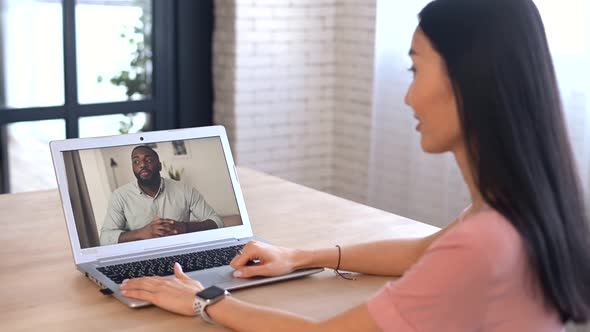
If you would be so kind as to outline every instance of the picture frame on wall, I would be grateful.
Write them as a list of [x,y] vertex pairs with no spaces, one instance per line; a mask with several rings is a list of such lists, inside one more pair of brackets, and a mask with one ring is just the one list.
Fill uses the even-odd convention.
[[190,155],[188,147],[186,144],[184,140],[179,140],[177,141],[172,141],[172,149],[174,157],[189,157]]

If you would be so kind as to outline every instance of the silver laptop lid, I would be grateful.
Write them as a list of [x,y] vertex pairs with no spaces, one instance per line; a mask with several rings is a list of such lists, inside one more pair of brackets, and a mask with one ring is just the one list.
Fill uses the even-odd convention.
[[[159,131],[115,136],[54,141],[50,143],[51,152],[68,232],[75,263],[80,264],[106,258],[154,250],[221,240],[247,238],[253,235],[225,129],[221,126]],[[169,183],[176,185],[175,177],[180,176],[179,182],[186,188],[195,189],[223,222],[224,227],[215,229],[116,244],[101,244],[101,234],[106,217],[113,214],[109,209],[112,193],[119,188],[136,188],[140,194],[136,176],[132,169],[131,151],[139,145],[148,146],[156,152],[163,167],[160,174]]]

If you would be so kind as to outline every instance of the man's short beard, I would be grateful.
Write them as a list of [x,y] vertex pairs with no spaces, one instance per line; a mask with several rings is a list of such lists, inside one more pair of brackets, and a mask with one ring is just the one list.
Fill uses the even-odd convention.
[[138,175],[136,173],[136,177],[139,185],[147,187],[154,187],[159,185],[160,177],[158,173],[154,173],[151,177],[147,179],[143,179]]

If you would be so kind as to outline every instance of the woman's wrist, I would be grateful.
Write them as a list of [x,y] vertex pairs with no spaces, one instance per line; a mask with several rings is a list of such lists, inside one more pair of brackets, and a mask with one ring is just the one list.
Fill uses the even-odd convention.
[[294,249],[293,254],[292,260],[293,264],[293,268],[294,270],[313,267],[317,267],[314,264],[314,251],[310,250],[308,250]]
[[224,322],[220,321],[223,316],[221,313],[231,311],[231,307],[235,305],[236,300],[232,297],[226,296],[226,297],[217,302],[210,305],[205,308],[205,310],[210,319],[217,323],[224,325]]
[[293,265],[294,269],[310,268],[314,267],[335,268],[338,256],[336,248],[325,248],[327,249],[305,250],[295,250],[293,257]]

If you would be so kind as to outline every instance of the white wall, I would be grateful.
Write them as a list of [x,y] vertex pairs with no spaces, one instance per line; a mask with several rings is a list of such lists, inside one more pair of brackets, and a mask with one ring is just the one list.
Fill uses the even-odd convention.
[[79,154],[86,181],[95,219],[97,230],[100,231],[105,218],[109,198],[112,190],[111,187],[106,179],[113,178],[106,172],[111,170],[105,167],[105,162],[100,149],[89,149],[87,150],[80,150]]
[[[402,102],[409,81],[399,77],[411,78],[402,67],[384,87],[388,99],[380,106],[385,110],[377,115],[374,110],[375,31],[377,7],[376,0],[268,1],[246,0],[216,2],[216,25],[214,37],[215,122],[227,127],[238,163],[305,185],[439,226],[445,226],[466,206],[466,191],[460,175],[449,156],[427,156],[420,149],[419,142],[413,128],[411,112]],[[406,59],[412,32],[417,22],[418,7],[414,12],[404,11],[407,40],[396,47],[404,49],[402,56]]]
[[254,168],[314,188],[334,193],[364,203],[366,195],[370,132],[375,1],[345,0],[244,0],[222,1],[215,2],[214,60],[215,108],[214,122],[226,126],[238,165]]
[[332,174],[333,134],[334,18],[335,7],[333,0],[297,1],[278,0],[272,1],[237,0],[216,2],[214,42],[215,122],[226,126],[238,165],[247,166],[322,190],[330,190]]
[[[214,122],[226,126],[238,165],[251,167],[302,184],[438,226],[446,226],[468,203],[469,197],[461,176],[451,155],[427,155],[421,151],[411,112],[402,101],[411,77],[405,70],[409,63],[407,52],[413,30],[417,23],[417,13],[428,0],[409,3],[384,0],[379,3],[390,7],[382,9],[396,18],[386,20],[391,29],[384,33],[383,44],[402,50],[397,54],[399,67],[393,68],[390,76],[375,77],[374,68],[380,56],[375,50],[376,0],[216,0],[215,7],[214,54]],[[589,131],[577,130],[577,127],[587,126],[589,118],[583,108],[589,104],[587,95],[578,94],[579,98],[566,98],[566,107],[581,111],[569,113],[568,123],[582,139],[575,139],[576,156],[584,166],[590,158]],[[375,98],[374,78],[380,80],[384,93]],[[583,172],[583,182],[590,191],[590,173]],[[376,102],[383,111],[378,114],[373,111]],[[583,70],[576,66],[573,76]]]

